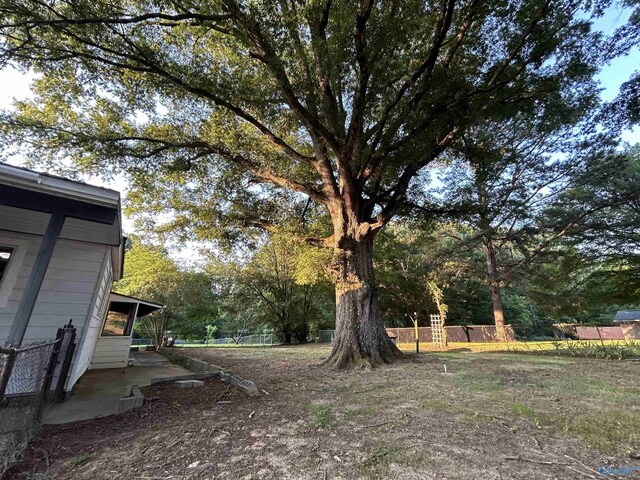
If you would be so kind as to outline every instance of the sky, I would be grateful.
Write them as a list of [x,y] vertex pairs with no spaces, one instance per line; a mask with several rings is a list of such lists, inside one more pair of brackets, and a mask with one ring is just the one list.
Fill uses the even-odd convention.
[[[633,72],[640,68],[640,46],[636,46],[627,56],[618,58],[605,67],[597,77],[602,87],[601,97],[605,101],[613,100],[617,96],[621,84],[630,78]],[[24,74],[13,68],[8,67],[0,71],[0,109],[11,109],[14,99],[25,99],[31,97],[30,83],[33,78],[33,74]],[[611,8],[603,16],[595,22],[594,27],[606,34],[610,34],[618,27],[627,22],[631,9],[617,9]],[[128,186],[126,179],[122,176],[108,182],[98,177],[88,177],[83,179],[88,183],[119,190],[125,198]],[[636,126],[634,129],[623,132],[622,139],[631,144],[640,143],[640,126]],[[185,263],[192,254],[196,244],[188,245],[176,254],[176,259]],[[134,233],[135,229],[132,219],[123,218],[123,226],[126,233]],[[22,162],[21,158],[17,157],[10,160],[12,164],[18,165]]]
[[[602,88],[601,96],[604,101],[611,101],[616,97],[622,84],[629,79],[634,72],[640,69],[640,46],[636,46],[628,55],[621,57],[615,59],[599,73],[596,78],[599,80]],[[594,23],[595,29],[599,30],[606,34],[611,34],[616,28],[625,24],[629,18],[631,11],[630,9],[609,9],[606,14]],[[622,139],[631,144],[640,143],[640,126],[636,126],[634,129],[623,132]]]
[[[7,68],[0,70],[0,110],[11,110],[14,101],[29,98],[32,96],[30,84],[35,75],[29,73],[25,74],[11,67]],[[117,178],[113,181],[105,182],[102,178],[96,177],[88,177],[82,179],[87,183],[120,191],[125,196],[127,188],[127,183],[124,177]],[[123,218],[125,232],[129,233],[133,232],[134,228],[132,220],[127,218]],[[23,160],[19,157],[10,159],[9,163],[20,166]]]

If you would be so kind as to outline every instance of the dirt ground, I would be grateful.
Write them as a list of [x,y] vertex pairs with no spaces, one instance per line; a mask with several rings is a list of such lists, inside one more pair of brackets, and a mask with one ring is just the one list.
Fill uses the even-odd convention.
[[[601,478],[599,471],[604,464],[619,467],[640,465],[640,362],[597,360],[511,354],[471,353],[428,353],[410,356],[392,366],[369,371],[332,372],[317,366],[328,353],[327,346],[303,346],[262,348],[188,349],[190,355],[220,365],[256,383],[262,395],[250,398],[215,379],[207,380],[204,388],[179,390],[169,383],[144,389],[145,405],[139,410],[100,420],[44,429],[27,452],[24,463],[7,474],[8,479],[317,479],[395,478],[400,479],[532,479]],[[636,478],[633,472],[623,478]]]

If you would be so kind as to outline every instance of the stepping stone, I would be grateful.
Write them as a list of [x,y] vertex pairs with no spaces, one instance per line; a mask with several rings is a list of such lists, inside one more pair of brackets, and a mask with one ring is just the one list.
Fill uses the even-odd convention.
[[259,392],[256,386],[253,382],[243,379],[240,377],[229,372],[222,372],[220,375],[221,380],[225,383],[235,386],[249,396],[258,396]]
[[174,384],[175,385],[180,389],[191,388],[193,387],[193,380],[178,380],[180,381],[175,381]]

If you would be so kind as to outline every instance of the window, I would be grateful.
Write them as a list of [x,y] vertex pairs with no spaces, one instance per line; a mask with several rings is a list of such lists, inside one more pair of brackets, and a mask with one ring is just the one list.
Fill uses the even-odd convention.
[[136,303],[114,302],[110,302],[109,308],[102,332],[102,336],[127,336],[131,335],[131,331],[133,326],[136,307]]
[[8,269],[9,264],[11,259],[13,255],[14,250],[13,248],[0,246],[0,283],[1,283]]
[[3,236],[5,238],[0,238],[0,309],[5,308],[12,293],[20,271],[21,271],[24,259],[30,242],[16,239],[11,236],[7,238]]

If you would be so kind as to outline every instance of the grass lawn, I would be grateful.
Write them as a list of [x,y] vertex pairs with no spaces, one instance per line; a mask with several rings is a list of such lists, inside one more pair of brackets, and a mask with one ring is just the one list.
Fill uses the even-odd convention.
[[[632,340],[559,340],[555,341],[518,341],[499,343],[501,342],[449,342],[446,351],[485,352],[530,353],[536,354],[541,353],[559,354],[578,357],[583,356],[618,358],[622,353],[622,357],[635,357],[640,358],[640,341]],[[245,348],[266,348],[283,346],[276,344],[272,345],[256,344],[219,344],[215,345],[197,344],[179,344],[176,348],[234,349]],[[427,352],[444,351],[437,348],[431,343],[420,342],[420,352]],[[415,343],[400,343],[397,347],[406,352],[415,352]],[[320,345],[318,348],[327,348]]]
[[253,478],[319,479],[390,478],[403,479],[598,478],[601,465],[640,466],[640,361],[620,361],[507,353],[435,352],[412,354],[391,366],[371,371],[331,372],[317,365],[329,354],[329,345],[300,346],[256,348],[190,348],[189,355],[223,366],[256,383],[263,394],[252,399],[212,378],[202,389],[179,390],[168,384],[146,388],[144,408],[115,417],[61,427],[46,427],[30,449],[22,466],[13,470],[8,478],[130,479]]
[[[458,343],[454,342],[449,343],[446,350],[451,351],[487,352],[531,353],[536,354],[540,353],[559,354],[578,357],[582,356],[618,358],[635,357],[640,358],[640,341],[634,340],[558,340],[556,341],[531,341]],[[425,352],[439,350],[431,343],[420,343],[420,350]],[[415,351],[415,343],[400,343],[399,348],[404,351]]]

